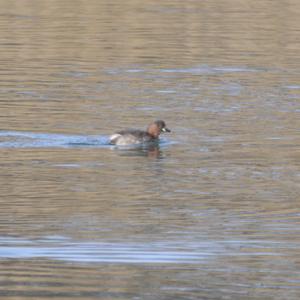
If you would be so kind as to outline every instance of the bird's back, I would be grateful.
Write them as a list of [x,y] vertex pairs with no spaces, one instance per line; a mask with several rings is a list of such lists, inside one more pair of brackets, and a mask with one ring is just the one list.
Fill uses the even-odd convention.
[[110,137],[110,144],[121,145],[139,144],[142,143],[149,142],[153,140],[152,136],[146,132],[142,130],[133,129],[130,129],[126,130],[118,131]]

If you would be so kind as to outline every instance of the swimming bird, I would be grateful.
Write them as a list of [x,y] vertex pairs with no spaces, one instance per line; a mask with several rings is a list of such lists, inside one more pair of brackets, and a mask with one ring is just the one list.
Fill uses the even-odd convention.
[[158,121],[155,121],[149,125],[146,131],[135,129],[130,129],[119,131],[113,134],[109,137],[109,144],[114,145],[118,145],[122,146],[131,145],[143,144],[152,143],[158,142],[159,138],[159,135],[163,132],[170,132],[170,129],[167,128],[165,122],[161,120],[156,120]]

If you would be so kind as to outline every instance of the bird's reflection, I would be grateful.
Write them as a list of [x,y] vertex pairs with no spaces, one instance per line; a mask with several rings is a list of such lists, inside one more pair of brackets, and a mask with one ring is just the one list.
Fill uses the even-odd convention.
[[119,147],[115,149],[117,150],[119,155],[124,156],[141,156],[150,158],[161,159],[163,158],[163,153],[158,143],[154,143],[156,144],[150,144],[146,146],[145,145],[141,146],[129,147]]

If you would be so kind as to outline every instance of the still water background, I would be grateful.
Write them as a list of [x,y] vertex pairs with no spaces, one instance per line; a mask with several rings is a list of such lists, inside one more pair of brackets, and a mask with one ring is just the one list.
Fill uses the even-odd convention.
[[[0,298],[10,299],[300,299],[300,137],[300,55],[299,22],[300,2],[296,0],[280,1],[133,1],[43,1],[30,0],[26,1],[0,1],[0,163]],[[114,149],[106,145],[108,135],[116,130],[131,127],[144,128],[155,119],[164,119],[173,133],[163,136],[160,148],[134,150]]]

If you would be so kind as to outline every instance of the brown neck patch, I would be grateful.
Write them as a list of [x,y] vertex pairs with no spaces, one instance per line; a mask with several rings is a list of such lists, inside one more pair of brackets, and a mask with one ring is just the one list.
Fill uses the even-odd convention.
[[156,138],[158,138],[158,137],[160,134],[160,130],[158,126],[156,125],[158,124],[152,123],[154,124],[150,124],[147,130],[148,133],[152,136]]

